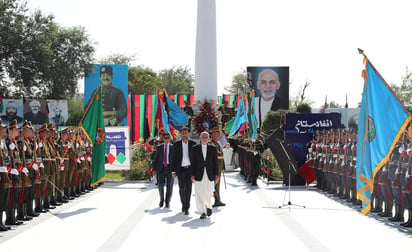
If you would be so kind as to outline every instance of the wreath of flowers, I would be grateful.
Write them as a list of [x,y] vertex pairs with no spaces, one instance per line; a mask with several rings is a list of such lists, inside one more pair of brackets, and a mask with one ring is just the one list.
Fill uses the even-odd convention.
[[102,128],[97,128],[97,132],[95,142],[95,144],[99,144],[103,143],[104,139],[104,132]]
[[215,102],[212,100],[204,100],[203,102],[199,101],[194,102],[194,106],[199,108],[192,120],[193,130],[197,133],[199,134],[204,131],[207,131],[221,124],[220,119],[221,115],[219,111],[217,110],[217,106]]

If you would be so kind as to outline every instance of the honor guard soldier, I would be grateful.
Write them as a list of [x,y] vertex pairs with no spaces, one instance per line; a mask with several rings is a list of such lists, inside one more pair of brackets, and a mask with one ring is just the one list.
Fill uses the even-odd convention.
[[216,126],[210,130],[211,136],[212,136],[210,141],[211,145],[215,146],[217,150],[218,158],[218,171],[217,175],[219,178],[217,183],[215,183],[214,197],[215,201],[213,207],[225,206],[226,204],[221,201],[220,192],[220,180],[222,172],[224,172],[225,168],[224,158],[223,151],[222,147],[219,141],[221,130],[220,126]]
[[68,170],[69,161],[68,152],[68,148],[67,143],[68,133],[67,135],[68,128],[59,131],[59,137],[57,141],[55,143],[56,149],[60,158],[60,159],[57,163],[57,173],[59,173],[59,179],[56,184],[58,188],[57,193],[56,201],[60,203],[67,203],[68,201],[67,189],[66,185]]
[[78,153],[77,148],[78,142],[77,144],[76,133],[74,130],[70,132],[68,140],[70,142],[69,153],[69,170],[68,175],[69,191],[71,199],[75,197],[79,197],[81,195],[76,192],[76,182],[78,170],[78,166],[80,161],[78,158]]
[[352,185],[352,203],[356,205],[361,205],[361,201],[357,198],[356,176],[357,173],[356,168],[356,158],[357,152],[356,154],[357,146],[357,132],[356,130],[352,130],[350,137],[350,141],[351,143],[350,147],[351,153],[350,160],[350,170],[352,171],[351,175]]
[[396,145],[390,156],[388,161],[386,163],[382,168],[382,173],[380,181],[379,179],[379,184],[380,190],[382,194],[383,201],[385,204],[385,211],[381,213],[378,214],[379,216],[384,217],[392,217],[393,201],[393,195],[392,184],[394,177],[394,176],[396,169],[396,164],[394,165],[393,159],[398,156],[397,154],[396,156],[397,150]]
[[261,154],[264,150],[264,143],[258,138],[257,138],[253,141],[252,139],[252,155],[253,153],[252,162],[252,166],[250,167],[250,171],[251,185],[253,186],[257,186],[257,179],[258,177],[261,164]]
[[40,154],[44,167],[44,172],[45,176],[42,180],[41,192],[42,202],[42,209],[54,209],[55,207],[50,204],[52,191],[52,186],[51,181],[52,183],[53,170],[54,166],[53,161],[55,164],[55,159],[56,158],[52,159],[50,151],[49,138],[48,128],[47,124],[43,124],[41,128],[38,130],[40,135],[38,145],[40,150]]
[[407,221],[400,224],[401,226],[406,227],[412,227],[412,175],[412,144],[411,137],[409,137],[409,144],[406,153],[408,160],[407,173],[406,171],[405,178],[405,184],[404,189],[402,192],[405,205],[405,207],[408,211],[408,219]]
[[22,138],[18,142],[20,152],[21,156],[22,165],[21,174],[20,172],[22,183],[22,192],[20,201],[17,208],[17,219],[25,221],[33,219],[28,214],[28,205],[30,205],[31,210],[29,210],[33,215],[33,208],[32,204],[33,200],[33,189],[32,176],[34,180],[34,172],[30,172],[32,165],[32,153],[30,153],[31,147],[29,140],[30,136],[32,135],[31,130],[31,124],[26,120],[21,130],[21,134]]
[[53,124],[49,124],[48,127],[48,140],[47,144],[48,144],[51,162],[50,161],[51,169],[51,180],[50,187],[51,191],[50,198],[50,204],[54,206],[59,206],[63,204],[61,203],[56,201],[57,193],[58,190],[57,185],[60,179],[60,172],[58,172],[58,163],[60,163],[60,156],[57,149],[55,145],[55,141],[56,141],[58,137],[57,130],[56,126]]
[[315,174],[317,179],[317,183],[316,186],[318,189],[322,188],[322,182],[323,177],[322,170],[320,165],[322,157],[322,153],[321,149],[322,139],[321,132],[318,130],[316,130],[315,134],[315,138],[314,145],[313,154],[315,161]]
[[394,201],[393,202],[395,206],[395,214],[396,215],[391,218],[389,218],[390,221],[394,221],[398,222],[400,221],[404,221],[404,206],[401,195],[402,191],[402,184],[401,182],[402,170],[403,159],[405,158],[406,150],[405,146],[404,145],[403,139],[401,137],[395,147],[393,155],[394,155],[394,162],[396,165],[396,169],[394,179],[392,183],[392,188]]
[[3,213],[8,207],[10,198],[10,194],[12,186],[12,182],[10,181],[8,172],[7,165],[10,165],[10,158],[8,154],[8,149],[4,138],[6,137],[7,126],[3,124],[2,120],[0,118],[0,231],[5,231],[10,230],[10,227],[5,226],[3,223]]
[[13,120],[8,127],[8,136],[6,140],[8,151],[10,158],[10,173],[12,184],[12,188],[10,194],[9,204],[6,210],[6,225],[19,225],[24,222],[18,221],[17,222],[15,210],[21,199],[22,185],[18,169],[21,169],[22,165],[20,157],[20,152],[18,142],[19,135],[19,131],[16,120]]
[[28,216],[35,217],[39,216],[39,213],[35,212],[33,205],[33,200],[36,200],[36,196],[40,193],[40,188],[41,184],[39,166],[37,162],[37,157],[36,149],[37,145],[35,145],[34,131],[30,121],[25,121],[22,127],[23,135],[23,161],[24,165],[28,168],[29,172],[30,179],[32,184],[31,190],[29,194],[29,199],[26,206],[26,211]]
[[36,163],[39,170],[40,176],[40,185],[36,185],[37,189],[36,188],[37,192],[35,196],[35,212],[42,213],[47,212],[47,210],[43,208],[43,206],[45,195],[45,188],[47,183],[47,178],[43,161],[44,144],[46,140],[47,129],[47,125],[42,125],[44,126],[40,127],[34,135],[34,139],[33,140],[34,146],[33,146]]

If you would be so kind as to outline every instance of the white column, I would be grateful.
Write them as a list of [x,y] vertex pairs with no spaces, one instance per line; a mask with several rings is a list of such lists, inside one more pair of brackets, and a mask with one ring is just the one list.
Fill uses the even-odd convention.
[[198,0],[197,19],[196,53],[195,56],[195,83],[194,94],[195,100],[199,100],[210,99],[217,100],[217,63],[216,40],[216,13],[215,0]]

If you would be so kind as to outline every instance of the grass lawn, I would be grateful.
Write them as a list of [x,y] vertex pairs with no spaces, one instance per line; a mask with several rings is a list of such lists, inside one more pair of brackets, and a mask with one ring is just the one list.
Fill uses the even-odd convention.
[[125,178],[121,176],[121,171],[106,171],[106,179],[104,180],[122,180]]

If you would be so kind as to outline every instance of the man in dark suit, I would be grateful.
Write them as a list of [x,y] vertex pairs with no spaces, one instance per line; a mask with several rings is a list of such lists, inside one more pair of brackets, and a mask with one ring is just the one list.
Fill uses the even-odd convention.
[[189,214],[190,203],[190,199],[192,190],[192,184],[190,170],[191,164],[190,159],[190,155],[192,151],[192,147],[196,144],[193,140],[188,139],[189,134],[189,130],[187,127],[183,127],[180,132],[182,139],[178,141],[173,144],[173,162],[172,167],[178,178],[179,190],[180,197],[182,205],[182,211],[185,215]]
[[[166,208],[169,208],[173,189],[173,181],[175,176],[175,173],[172,174],[173,152],[173,146],[170,142],[170,135],[167,133],[162,133],[164,142],[157,147],[154,159],[153,168],[153,173],[157,178],[159,192],[160,196],[160,200],[159,207],[163,207],[164,203]],[[164,186],[166,182],[166,197],[164,194]]]
[[192,150],[190,161],[191,161],[191,179],[195,186],[195,193],[197,209],[202,213],[200,217],[202,219],[204,219],[212,214],[212,205],[211,200],[213,196],[214,188],[214,183],[219,181],[218,170],[218,157],[216,148],[213,146],[208,144],[209,138],[209,132],[202,132],[200,135],[200,139],[201,143],[194,146]]

